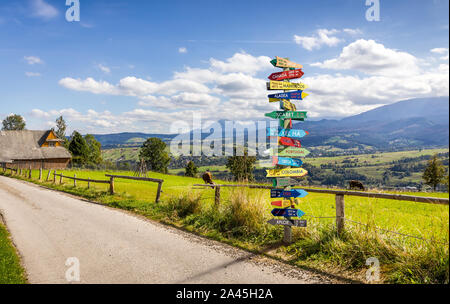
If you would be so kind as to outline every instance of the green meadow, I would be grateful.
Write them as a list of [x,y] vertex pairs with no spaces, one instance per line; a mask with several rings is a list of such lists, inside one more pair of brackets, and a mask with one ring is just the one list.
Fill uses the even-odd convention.
[[12,244],[8,232],[0,221],[0,284],[23,284],[27,283],[26,277],[15,249]]
[[[327,194],[310,193],[306,198],[298,200],[298,208],[307,213],[303,218],[308,220],[308,228],[294,228],[294,243],[289,246],[280,246],[284,228],[271,226],[266,223],[271,217],[270,190],[238,188],[222,188],[220,206],[214,206],[214,189],[195,187],[194,184],[204,184],[200,178],[192,178],[151,172],[148,176],[164,180],[160,204],[154,204],[157,188],[157,183],[120,179],[115,180],[115,196],[108,195],[109,184],[92,184],[88,191],[86,182],[77,181],[77,187],[73,186],[73,180],[65,179],[60,186],[58,176],[54,185],[51,177],[49,182],[38,182],[38,171],[34,170],[32,174],[34,182],[87,198],[114,207],[128,210],[148,217],[169,224],[249,250],[259,252],[278,244],[277,250],[270,252],[270,256],[283,259],[290,263],[331,272],[346,273],[346,277],[364,281],[365,261],[368,257],[377,256],[382,264],[382,273],[383,281],[393,283],[448,283],[449,205],[441,205],[349,196],[345,196],[345,211],[347,220],[345,234],[337,236],[335,229],[335,196]],[[111,171],[65,170],[62,174],[73,177],[109,180],[104,174],[115,174]],[[389,192],[403,194],[448,198],[448,193],[423,193]],[[121,172],[117,175],[133,175],[132,172]],[[396,233],[407,234],[418,238],[407,237]],[[43,179],[48,175],[44,170]]]

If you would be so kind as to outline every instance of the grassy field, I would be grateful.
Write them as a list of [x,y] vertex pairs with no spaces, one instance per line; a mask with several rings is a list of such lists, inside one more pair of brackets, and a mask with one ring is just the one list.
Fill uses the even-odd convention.
[[20,263],[20,261],[15,249],[12,244],[7,231],[5,227],[0,223],[0,284],[23,284],[27,283],[25,276],[25,273]]
[[[350,276],[363,277],[363,272],[366,268],[365,259],[372,256],[379,257],[383,265],[383,278],[386,282],[403,283],[425,283],[448,282],[449,206],[380,199],[353,197],[345,197],[346,219],[366,224],[367,226],[346,222],[346,235],[338,237],[334,231],[334,218],[322,218],[335,216],[334,195],[312,193],[299,202],[298,207],[306,213],[304,218],[308,220],[308,228],[294,228],[294,243],[288,247],[282,246],[273,255],[284,259],[294,264],[330,271],[349,271]],[[282,238],[282,228],[268,225],[266,221],[272,217],[269,191],[254,189],[222,189],[221,206],[217,207],[213,203],[214,191],[210,189],[196,189],[192,186],[197,183],[203,184],[202,179],[152,173],[150,177],[164,179],[161,204],[154,204],[157,186],[153,183],[120,179],[115,180],[116,195],[110,196],[107,191],[108,185],[98,184],[87,190],[85,182],[77,182],[77,188],[73,188],[73,182],[65,179],[63,185],[46,185],[115,207],[128,210],[222,241],[250,250],[259,251],[278,243]],[[69,176],[76,174],[79,178],[106,179],[103,171],[69,171],[63,173]],[[431,240],[430,242],[377,230],[376,227]],[[440,193],[401,193],[405,194],[448,198],[448,194]],[[38,172],[34,170],[32,178],[36,179]],[[130,171],[119,175],[133,175]]]

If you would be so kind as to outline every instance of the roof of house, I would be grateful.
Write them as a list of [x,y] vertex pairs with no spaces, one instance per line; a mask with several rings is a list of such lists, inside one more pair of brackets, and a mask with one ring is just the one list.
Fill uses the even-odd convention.
[[70,153],[65,147],[40,147],[46,140],[51,131],[50,130],[44,131],[20,130],[22,131],[0,131],[0,162],[10,162],[13,160],[31,160],[54,159],[63,159],[72,158]]

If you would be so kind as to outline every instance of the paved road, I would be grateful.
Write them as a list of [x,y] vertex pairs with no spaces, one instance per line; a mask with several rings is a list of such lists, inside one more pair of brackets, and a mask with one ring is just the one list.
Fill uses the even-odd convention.
[[87,202],[56,191],[49,190],[21,181],[0,176],[0,212],[3,217],[22,258],[30,283],[67,283],[66,272],[70,267],[65,265],[68,258],[75,257],[80,261],[80,283],[329,283],[328,279],[269,259],[251,255],[244,251],[158,224],[122,211]]

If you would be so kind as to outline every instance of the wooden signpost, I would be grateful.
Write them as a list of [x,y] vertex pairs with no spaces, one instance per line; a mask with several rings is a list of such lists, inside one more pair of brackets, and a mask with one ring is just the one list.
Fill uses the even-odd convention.
[[276,169],[266,170],[267,174],[267,177],[302,177],[306,175],[309,172],[302,168],[286,168],[284,169]]
[[298,138],[302,138],[309,134],[309,132],[307,131],[295,129],[281,129],[271,128],[267,128],[266,134],[268,135],[266,136],[271,136],[288,137],[293,138],[291,137]]
[[281,109],[285,110],[286,111],[296,111],[297,109],[295,105],[288,100],[283,100],[285,99],[281,100]]
[[272,94],[268,95],[268,98],[271,99],[291,99],[302,100],[310,94],[308,94],[300,90],[298,91],[291,92]]
[[285,157],[273,156],[273,165],[280,165],[287,166],[300,167],[304,164],[303,163],[301,159],[291,158]]
[[294,139],[287,137],[279,137],[279,143],[280,145],[294,147],[301,148],[301,144],[300,140]]
[[307,112],[303,111],[274,111],[270,113],[266,113],[265,116],[268,117],[276,119],[289,119],[305,121],[303,120],[307,118]]
[[[289,79],[301,78],[304,74],[301,70],[302,65],[292,62],[287,58],[276,57],[271,63],[276,67],[280,67],[284,69],[282,72],[272,74],[268,77],[271,81],[267,83],[267,90],[284,90],[284,93],[274,94],[269,95],[269,102],[280,102],[280,108],[285,111],[275,111],[264,115],[271,118],[279,119],[280,123],[280,128],[267,128],[267,136],[271,137],[278,136],[279,148],[283,146],[291,146],[288,148],[297,149],[301,148],[301,142],[297,138],[301,138],[310,133],[303,130],[292,130],[292,120],[304,121],[307,117],[307,113],[303,111],[297,111],[296,106],[290,102],[290,99],[302,100],[308,95],[303,92],[307,87],[304,83],[290,83]],[[303,161],[297,158],[281,156],[278,149],[269,149],[269,153],[273,158],[273,164],[276,168],[267,171],[267,177],[274,177],[273,181],[274,187],[284,187],[284,189],[275,189],[271,190],[271,198],[289,198],[289,200],[279,200],[271,203],[272,205],[280,207],[285,209],[276,208],[272,210],[272,215],[277,216],[282,216],[287,218],[294,217],[302,217],[305,213],[298,209],[293,209],[298,202],[293,198],[304,197],[309,193],[300,189],[295,189],[291,190],[291,186],[298,183],[290,177],[304,177],[308,172],[302,168],[290,168],[302,166]],[[273,219],[267,222],[272,225],[280,225],[284,226],[284,242],[289,244],[292,240],[292,226],[306,227],[306,221]],[[295,92],[287,92],[290,90],[298,90]]]
[[273,201],[272,200],[271,205],[283,208],[293,207],[294,209],[295,205],[289,200],[282,200],[280,201]]
[[305,220],[301,220],[283,219],[272,219],[267,222],[268,223],[272,225],[295,226],[298,227],[307,227],[307,221]]
[[287,79],[296,79],[301,78],[304,74],[302,70],[300,69],[296,69],[298,70],[293,70],[285,71],[277,73],[274,73],[269,76],[268,79],[275,81],[281,81]]
[[307,89],[307,86],[305,84],[301,83],[293,83],[282,81],[271,81],[267,83],[267,89],[270,90],[303,90]]
[[276,208],[271,211],[272,215],[277,216],[281,216],[289,218],[294,217],[298,217],[300,218],[306,214],[301,210],[299,209],[282,209]]
[[280,189],[272,189],[271,192],[271,198],[281,198],[279,197],[288,198],[303,198],[307,196],[308,194],[305,190],[299,189],[286,190]]
[[283,58],[276,56],[276,59],[272,60],[271,63],[272,65],[276,67],[287,68],[292,68],[301,69],[304,67],[300,64],[299,64],[292,62],[288,59],[287,58]]

